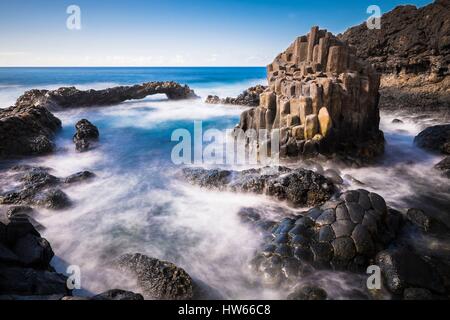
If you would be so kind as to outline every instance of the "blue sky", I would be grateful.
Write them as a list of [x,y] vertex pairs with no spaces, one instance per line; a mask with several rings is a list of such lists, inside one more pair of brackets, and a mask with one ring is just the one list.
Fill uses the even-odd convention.
[[[262,0],[258,1],[240,0],[107,0],[0,0],[0,66],[259,66],[268,64],[278,52],[282,51],[299,35],[307,33],[312,25],[317,25],[335,33],[344,31],[349,27],[363,22],[370,16],[366,12],[369,5],[379,5],[383,14],[400,4],[412,4],[418,6],[429,4],[432,0],[355,0],[351,1],[307,0]],[[81,10],[81,30],[70,30],[65,26],[68,15],[65,11],[69,5],[78,5]]]

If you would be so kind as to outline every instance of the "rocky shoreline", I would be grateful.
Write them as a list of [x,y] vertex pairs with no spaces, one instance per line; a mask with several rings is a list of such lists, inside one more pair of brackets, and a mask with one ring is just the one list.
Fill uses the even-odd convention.
[[142,99],[150,95],[165,94],[169,100],[191,99],[198,98],[188,86],[183,86],[175,82],[149,82],[141,85],[123,86],[100,90],[90,90],[82,91],[72,87],[61,88],[53,91],[43,90],[34,90],[28,91],[18,98],[14,106],[0,110],[0,159],[33,155],[40,155],[50,153],[55,149],[53,139],[55,135],[61,128],[61,121],[50,112],[75,108],[102,106],[118,104],[125,101]]
[[[243,207],[238,214],[240,220],[263,240],[247,265],[257,280],[252,285],[283,290],[284,298],[291,300],[325,300],[330,293],[310,279],[315,272],[341,272],[367,278],[367,267],[376,265],[382,273],[382,290],[370,290],[363,284],[348,294],[355,299],[382,299],[386,298],[411,300],[450,299],[450,258],[432,250],[425,251],[411,245],[407,236],[426,237],[435,240],[450,241],[450,226],[418,207],[398,208],[351,176],[343,176],[337,166],[324,169],[322,163],[361,166],[374,163],[384,154],[385,139],[380,128],[380,109],[441,113],[446,122],[449,108],[448,83],[449,32],[448,1],[441,0],[422,9],[400,7],[382,17],[389,28],[382,33],[369,36],[363,26],[354,27],[339,37],[313,26],[309,34],[299,37],[267,67],[268,85],[249,88],[236,98],[207,97],[206,103],[250,106],[242,114],[236,129],[280,131],[283,165],[242,170],[185,167],[178,172],[178,179],[205,190],[259,195],[294,210],[280,213],[278,217],[268,217],[259,208]],[[62,177],[54,175],[51,168],[15,164],[16,158],[52,153],[55,149],[55,138],[63,124],[52,112],[81,107],[107,106],[156,94],[165,94],[169,100],[192,99],[198,98],[191,88],[172,82],[151,82],[140,85],[81,91],[73,87],[51,90],[33,90],[25,92],[12,107],[0,110],[0,160],[11,159],[0,171],[0,177],[4,183],[0,188],[0,300],[179,300],[222,299],[221,295],[173,263],[140,253],[132,252],[111,259],[108,267],[135,280],[140,293],[117,289],[86,297],[75,296],[67,286],[68,276],[57,272],[50,263],[55,254],[49,242],[41,236],[44,226],[34,219],[37,210],[45,209],[55,213],[77,205],[64,190],[72,185],[89,183],[97,178],[95,172],[83,171]],[[450,124],[443,124],[425,128],[413,141],[418,148],[446,157],[434,166],[443,176],[450,179]],[[86,118],[75,123],[72,147],[79,152],[89,152],[101,144],[101,131]],[[426,36],[421,44],[416,33],[407,41],[402,36],[411,29],[406,21],[413,18],[421,21]],[[432,37],[436,23],[442,25],[437,38]],[[360,185],[358,189],[348,187],[347,181]],[[379,37],[388,38],[380,49]],[[395,22],[400,31],[391,32]],[[399,55],[404,50],[409,58]]]

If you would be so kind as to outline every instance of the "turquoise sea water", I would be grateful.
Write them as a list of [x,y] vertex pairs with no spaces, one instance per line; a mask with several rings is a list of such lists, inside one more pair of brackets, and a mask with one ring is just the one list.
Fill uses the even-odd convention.
[[[242,223],[237,214],[242,207],[262,207],[270,218],[288,210],[285,205],[261,196],[202,190],[186,184],[178,174],[180,167],[171,162],[171,151],[176,143],[170,140],[172,132],[177,129],[193,130],[194,121],[201,121],[205,130],[211,128],[222,130],[233,128],[244,108],[236,106],[208,105],[203,102],[207,95],[236,96],[251,85],[266,83],[265,68],[256,68],[0,68],[0,108],[9,107],[25,91],[31,89],[55,89],[62,86],[75,86],[81,89],[97,89],[155,81],[176,81],[190,86],[202,98],[197,100],[169,101],[162,95],[106,107],[74,109],[55,113],[63,122],[63,128],[56,138],[57,150],[53,155],[24,159],[23,163],[51,167],[56,176],[66,176],[82,170],[91,170],[98,176],[94,181],[64,189],[75,204],[69,209],[57,212],[41,209],[36,219],[46,228],[42,233],[50,242],[56,254],[53,264],[59,272],[65,272],[67,265],[77,265],[81,268],[83,293],[93,293],[115,288],[138,290],[134,282],[110,270],[109,262],[121,254],[138,252],[177,263],[193,276],[216,290],[225,298],[245,299],[286,298],[286,288],[271,289],[262,286],[246,266],[261,242],[259,235]],[[412,141],[422,126],[403,117],[404,124],[392,126],[391,122],[395,115],[382,114],[382,126],[387,141],[386,154],[378,165],[363,169],[341,168],[342,175],[348,173],[367,184],[363,187],[381,193],[393,207],[405,208],[416,200],[417,195],[424,194],[445,183],[431,168],[439,159],[414,147]],[[330,298],[347,298],[351,289],[361,285],[361,277],[347,274],[326,272],[315,274],[312,280],[327,289]],[[101,137],[99,147],[89,152],[80,154],[75,152],[72,140],[75,122],[83,118],[89,119],[99,128]],[[349,184],[345,188],[359,187]]]

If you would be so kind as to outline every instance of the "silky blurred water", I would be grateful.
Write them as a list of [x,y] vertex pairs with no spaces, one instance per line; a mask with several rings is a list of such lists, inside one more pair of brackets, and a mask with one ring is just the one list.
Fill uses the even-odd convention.
[[[75,86],[81,89],[101,88],[152,81],[174,80],[190,86],[203,99],[186,101],[167,101],[164,96],[154,96],[138,101],[129,101],[115,106],[96,108],[84,108],[55,113],[63,121],[63,128],[57,137],[57,152],[51,155],[23,160],[24,163],[50,167],[56,176],[66,176],[82,170],[94,171],[98,177],[91,182],[77,185],[65,190],[75,205],[69,209],[57,212],[40,209],[36,219],[46,228],[42,233],[50,242],[57,256],[53,262],[58,271],[65,272],[66,265],[77,265],[81,267],[83,294],[94,293],[117,287],[139,291],[134,282],[121,278],[108,269],[108,262],[122,254],[137,252],[176,263],[193,276],[218,291],[224,298],[243,299],[285,298],[287,294],[284,290],[263,289],[247,267],[247,262],[253,255],[261,240],[255,231],[240,222],[237,212],[243,207],[264,207],[268,215],[287,210],[286,206],[261,196],[208,191],[189,186],[176,175],[180,167],[173,164],[170,157],[172,148],[177,143],[170,140],[174,129],[185,128],[192,132],[194,120],[203,120],[203,129],[214,128],[221,130],[234,127],[243,107],[203,104],[204,98],[209,94],[224,96],[236,96],[251,85],[266,83],[264,68],[42,68],[0,68],[0,107],[8,107],[26,90],[33,88],[53,89],[62,86]],[[343,174],[350,174],[365,184],[363,188],[373,190],[385,197],[389,204],[401,210],[421,203],[438,216],[448,216],[442,207],[449,204],[449,184],[432,169],[433,164],[439,161],[439,157],[414,148],[412,140],[422,127],[408,118],[402,125],[392,125],[393,115],[382,114],[382,125],[387,141],[386,154],[379,164],[369,168],[359,169],[340,168]],[[76,153],[72,140],[75,122],[83,118],[88,119],[100,129],[101,138],[98,148],[86,153]],[[320,284],[329,290],[330,298],[348,298],[343,289],[360,286],[363,279],[356,275],[330,273],[320,273]],[[422,203],[420,196],[438,193],[439,201]],[[362,188],[348,181],[344,188]]]

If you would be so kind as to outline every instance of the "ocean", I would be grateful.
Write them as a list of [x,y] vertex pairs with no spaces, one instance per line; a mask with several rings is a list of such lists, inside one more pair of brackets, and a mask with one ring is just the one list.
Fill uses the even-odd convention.
[[[21,163],[50,167],[53,174],[62,177],[84,170],[93,171],[98,177],[91,182],[74,186],[64,190],[75,203],[70,209],[56,212],[39,208],[37,219],[45,228],[41,234],[49,240],[56,255],[52,263],[58,271],[64,273],[69,265],[80,266],[82,288],[78,294],[98,293],[113,288],[136,289],[136,284],[111,270],[109,266],[111,260],[125,253],[138,253],[173,262],[182,267],[193,277],[218,292],[225,299],[281,299],[287,297],[284,288],[265,288],[247,266],[262,240],[256,232],[241,222],[237,214],[242,207],[263,207],[268,216],[279,216],[281,212],[292,209],[263,196],[203,190],[187,184],[179,175],[180,167],[171,162],[171,152],[176,142],[171,141],[172,131],[182,128],[192,132],[194,121],[202,121],[203,129],[224,129],[234,128],[244,107],[221,105],[208,105],[203,102],[207,95],[236,96],[250,86],[266,83],[265,68],[0,68],[0,108],[9,107],[25,91],[31,89],[54,89],[64,86],[75,86],[80,89],[99,89],[122,85],[129,85],[152,81],[176,81],[190,86],[202,99],[185,101],[169,101],[163,96],[154,96],[138,101],[129,101],[115,106],[73,109],[54,113],[62,120],[63,128],[56,138],[57,151],[52,155],[23,159]],[[368,168],[341,168],[342,175],[349,174],[364,184],[364,188],[377,192],[393,207],[405,209],[420,201],[420,196],[434,191],[447,183],[430,168],[440,159],[413,146],[413,138],[423,127],[423,123],[403,117],[404,123],[393,125],[392,121],[397,115],[383,113],[381,125],[387,141],[386,154],[378,164]],[[333,272],[317,272],[310,280],[325,288],[331,298],[349,298],[353,288],[360,287],[364,278],[352,274]],[[86,118],[99,128],[101,138],[98,148],[85,153],[77,153],[72,142],[76,121]],[[427,239],[416,239],[418,247],[431,245]],[[426,204],[433,210],[441,213],[438,202]],[[349,182],[344,188],[362,188]],[[448,194],[443,196],[443,203],[448,203]]]

